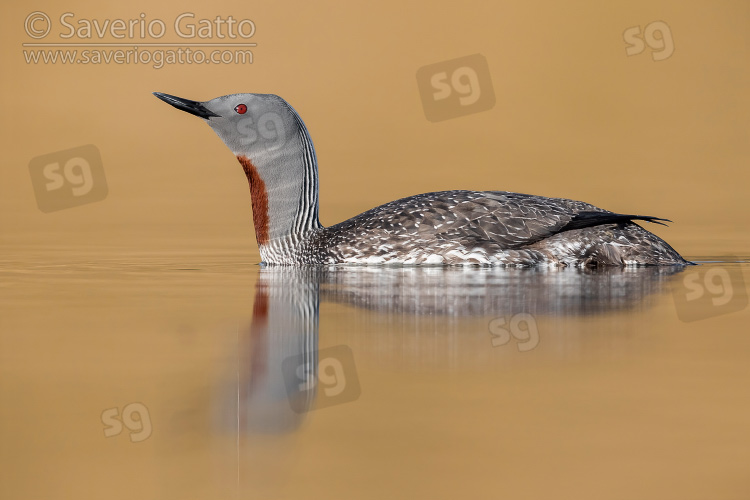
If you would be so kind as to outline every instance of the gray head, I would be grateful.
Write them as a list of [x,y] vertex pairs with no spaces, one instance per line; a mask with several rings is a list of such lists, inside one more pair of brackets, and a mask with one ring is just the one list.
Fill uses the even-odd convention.
[[236,156],[247,156],[257,165],[264,163],[265,155],[294,145],[299,139],[300,128],[305,128],[301,120],[292,107],[280,97],[272,94],[235,94],[218,97],[204,102],[193,101],[166,94],[155,92],[155,96],[177,108],[204,119]]
[[317,219],[317,164],[312,142],[302,121],[296,112],[284,99],[272,94],[235,94],[223,96],[204,102],[194,101],[166,94],[155,92],[155,96],[173,106],[203,119],[239,159],[249,180],[253,199],[253,213],[259,244],[263,245],[269,240],[289,234],[293,226],[302,229],[309,229],[319,226]]

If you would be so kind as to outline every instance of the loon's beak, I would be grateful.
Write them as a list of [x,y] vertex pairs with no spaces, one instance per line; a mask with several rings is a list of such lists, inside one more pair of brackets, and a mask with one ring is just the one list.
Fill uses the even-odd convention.
[[211,117],[219,117],[220,115],[214,113],[206,108],[203,104],[199,102],[181,98],[172,95],[156,92],[152,93],[160,99],[176,108],[202,118],[207,119]]

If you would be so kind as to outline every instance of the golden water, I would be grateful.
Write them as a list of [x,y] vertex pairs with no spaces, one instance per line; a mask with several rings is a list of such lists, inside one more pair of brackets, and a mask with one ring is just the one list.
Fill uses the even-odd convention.
[[[750,255],[748,43],[750,3],[739,1],[690,2],[667,0],[532,2],[270,2],[178,0],[113,2],[39,0],[33,3],[5,2],[0,22],[2,164],[0,168],[0,499],[450,499],[745,500],[750,497],[750,351],[747,260]],[[154,90],[201,101],[236,92],[277,93],[294,106],[309,128],[320,163],[320,219],[326,226],[403,196],[449,189],[503,190],[582,200],[612,211],[670,218],[675,224],[651,229],[689,258],[712,262],[674,274],[644,270],[600,272],[513,270],[365,269],[298,274],[261,269],[252,232],[248,186],[237,160],[202,121],[156,100]],[[148,64],[29,64],[21,54],[28,42],[221,43],[229,39],[179,39],[171,28],[175,18],[189,11],[198,19],[252,19],[257,27],[253,64],[174,64],[157,70]],[[494,93],[494,105],[444,121],[429,122],[420,72],[481,53],[481,96]],[[43,213],[37,205],[59,203],[71,189],[46,193],[30,174],[46,154],[65,164],[71,148],[94,145],[107,180],[79,207]],[[161,39],[62,38],[59,17],[69,11],[78,20],[162,19],[170,32]],[[35,10],[47,13],[55,28],[46,39],[31,39],[23,22]],[[648,44],[632,44],[634,32]]]
[[[212,252],[97,254],[16,249],[0,262],[2,437],[3,498],[551,498],[566,492],[578,498],[745,498],[750,457],[750,378],[746,263],[712,262],[680,272],[653,269],[599,271],[408,268],[352,268],[311,271],[257,267],[257,257],[240,251]],[[307,366],[291,386],[284,362]],[[678,301],[694,291],[696,284],[706,293],[686,306]]]

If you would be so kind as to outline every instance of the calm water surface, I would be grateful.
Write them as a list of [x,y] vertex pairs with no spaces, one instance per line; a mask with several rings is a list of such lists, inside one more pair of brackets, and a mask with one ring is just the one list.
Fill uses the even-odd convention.
[[650,268],[602,271],[463,268],[350,268],[292,269],[260,268],[246,252],[121,253],[70,249],[16,249],[0,258],[0,396],[0,497],[5,498],[281,499],[404,498],[750,499],[750,351],[747,258],[692,257],[703,264],[682,270]]

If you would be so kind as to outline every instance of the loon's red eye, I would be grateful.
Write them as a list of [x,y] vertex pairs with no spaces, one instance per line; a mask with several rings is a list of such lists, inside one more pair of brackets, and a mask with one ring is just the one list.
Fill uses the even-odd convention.
[[239,114],[245,114],[247,110],[247,106],[244,104],[239,104],[233,109]]

